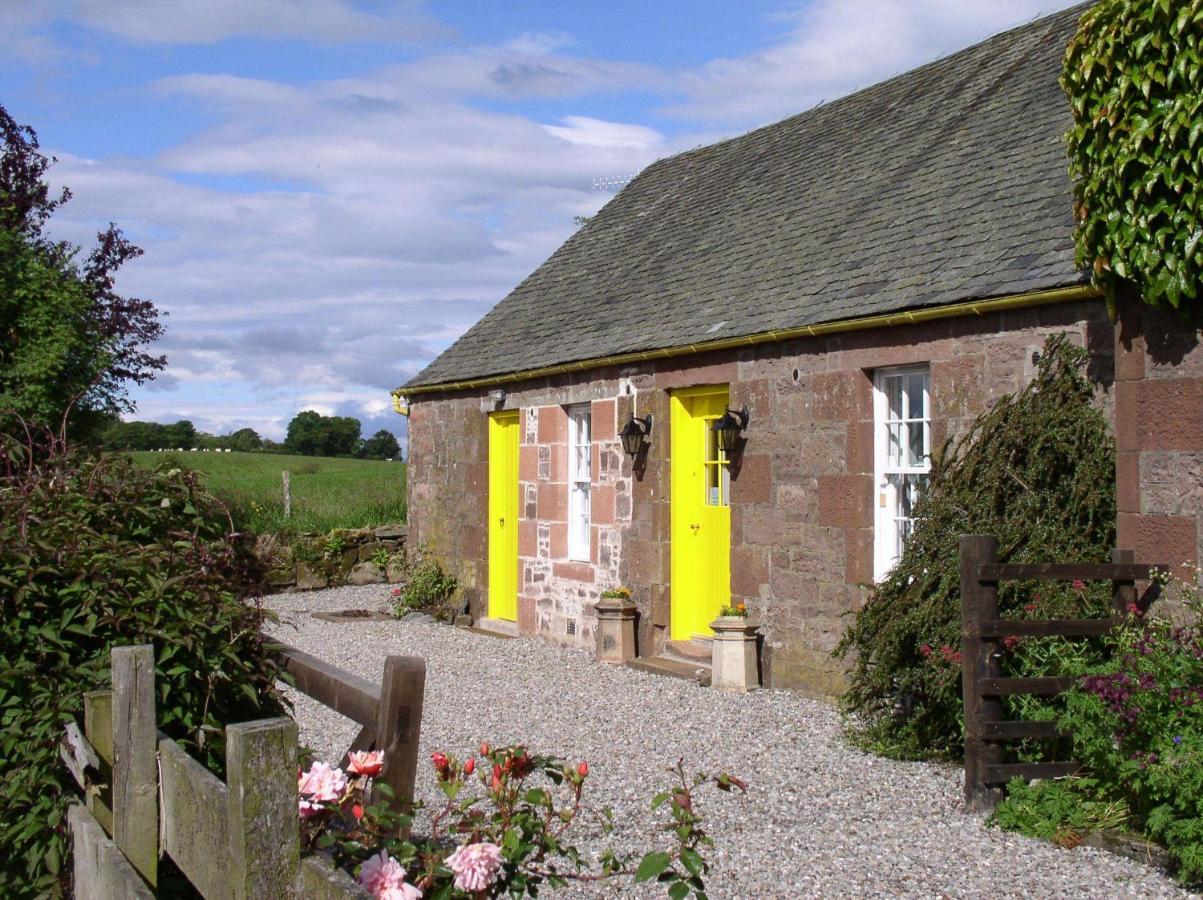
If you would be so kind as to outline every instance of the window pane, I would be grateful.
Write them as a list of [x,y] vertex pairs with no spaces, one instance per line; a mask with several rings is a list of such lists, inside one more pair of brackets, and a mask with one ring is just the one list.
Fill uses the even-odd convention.
[[924,435],[927,427],[924,422],[913,422],[906,425],[900,426],[907,430],[908,444],[908,453],[907,464],[913,466],[921,466],[925,458]]
[[901,464],[902,428],[905,427],[900,424],[887,426],[887,439],[888,443],[887,452],[888,465],[897,466]]
[[907,417],[913,419],[927,418],[927,411],[925,407],[924,397],[927,378],[926,373],[917,372],[906,375],[907,411]]
[[887,402],[887,419],[898,419],[902,417],[902,376],[886,376],[883,386]]

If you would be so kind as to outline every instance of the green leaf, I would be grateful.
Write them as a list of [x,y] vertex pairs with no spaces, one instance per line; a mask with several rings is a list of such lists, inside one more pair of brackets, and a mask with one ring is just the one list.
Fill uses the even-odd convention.
[[659,851],[654,851],[645,855],[637,868],[635,875],[635,883],[641,883],[657,877],[666,870],[673,860],[669,853]]

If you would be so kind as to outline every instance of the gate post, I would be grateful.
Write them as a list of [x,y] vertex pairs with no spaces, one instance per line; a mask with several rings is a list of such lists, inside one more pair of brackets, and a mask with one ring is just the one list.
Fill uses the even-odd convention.
[[984,782],[985,766],[1001,763],[1001,744],[984,739],[984,722],[1002,720],[1002,704],[998,699],[982,695],[980,683],[983,678],[997,677],[1000,673],[997,639],[983,639],[981,622],[998,618],[997,582],[983,582],[980,578],[981,565],[997,562],[997,539],[992,536],[963,534],[960,538],[960,584],[962,623],[962,677],[965,737],[965,802],[971,810],[991,810],[1002,797],[1002,789]]

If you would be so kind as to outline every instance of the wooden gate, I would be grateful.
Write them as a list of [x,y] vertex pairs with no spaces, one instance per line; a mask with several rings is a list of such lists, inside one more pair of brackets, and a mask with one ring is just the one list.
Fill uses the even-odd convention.
[[[75,898],[82,900],[155,897],[160,854],[169,856],[204,898],[255,898],[268,897],[341,898],[366,896],[348,875],[315,856],[300,858],[297,782],[297,724],[285,717],[226,726],[226,783],[191,758],[179,744],[160,733],[156,726],[153,647],[146,645],[112,650],[112,691],[85,693],[84,725],[68,724],[60,752],[84,794],[84,803],[74,805],[68,814],[73,844]],[[419,658],[391,656],[386,660],[383,685],[374,684],[286,646],[282,654],[299,690],[364,726],[350,749],[383,749],[386,763],[378,780],[390,785],[401,810],[412,804],[425,677],[425,661]]]
[[[1132,551],[1115,549],[1110,564],[999,564],[996,537],[964,534],[960,538],[960,582],[962,621],[962,674],[965,732],[965,799],[971,809],[990,810],[1002,799],[1003,786],[1015,776],[1026,779],[1049,778],[1072,774],[1080,768],[1079,762],[1002,763],[1004,742],[1062,736],[1053,721],[1004,720],[1001,697],[1011,695],[1055,696],[1073,687],[1073,677],[1001,677],[1000,642],[1006,636],[1048,636],[1083,637],[1107,634],[1126,616],[1130,604],[1137,603],[1143,610],[1148,602],[1137,600],[1136,581],[1148,580],[1153,570],[1167,567],[1134,564]],[[1108,580],[1112,582],[1113,614],[1110,618],[1069,620],[1024,620],[1000,619],[997,594],[999,582],[1011,580],[1087,581]]]

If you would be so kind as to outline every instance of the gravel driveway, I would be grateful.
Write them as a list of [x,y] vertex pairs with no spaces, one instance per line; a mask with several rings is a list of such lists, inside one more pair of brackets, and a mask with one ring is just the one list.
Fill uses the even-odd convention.
[[[502,640],[442,625],[393,622],[330,623],[311,618],[309,611],[387,607],[388,586],[352,587],[269,597],[266,604],[282,616],[274,631],[283,640],[357,674],[378,681],[387,653],[425,656],[428,668],[418,795],[435,802],[434,777],[426,758],[438,748],[463,756],[485,739],[495,744],[523,742],[534,751],[587,760],[592,768],[586,796],[615,811],[615,845],[635,852],[649,849],[643,839],[662,819],[647,810],[651,796],[667,783],[664,768],[683,756],[688,770],[729,771],[750,783],[746,796],[703,792],[699,805],[716,840],[707,886],[710,898],[915,896],[934,897],[1191,897],[1154,869],[1090,848],[1068,850],[985,827],[979,818],[961,812],[961,770],[945,765],[889,761],[862,753],[843,742],[837,713],[831,706],[784,691],[761,691],[741,696],[726,695],[683,681],[595,663],[586,652],[553,647],[535,639]],[[301,695],[295,705],[303,743],[331,759],[339,758],[358,730],[354,724]],[[608,887],[593,885],[549,894],[554,897],[635,895],[628,882]]]

